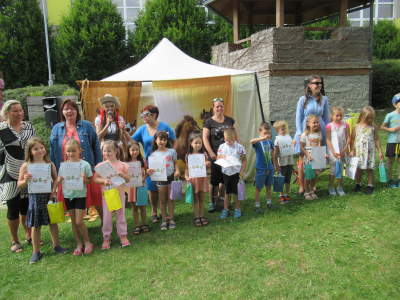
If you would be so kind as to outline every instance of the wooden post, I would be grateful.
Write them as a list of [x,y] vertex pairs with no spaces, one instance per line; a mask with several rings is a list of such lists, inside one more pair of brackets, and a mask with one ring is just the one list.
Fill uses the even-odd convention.
[[252,5],[249,13],[248,16],[248,25],[250,36],[253,34],[253,8]]
[[339,27],[347,27],[347,14],[348,4],[348,0],[340,0],[340,4],[339,19]]
[[276,0],[276,27],[284,27],[284,0]]
[[233,0],[233,28],[234,38],[234,42],[238,41],[240,38],[240,22],[239,18],[240,10],[240,0]]

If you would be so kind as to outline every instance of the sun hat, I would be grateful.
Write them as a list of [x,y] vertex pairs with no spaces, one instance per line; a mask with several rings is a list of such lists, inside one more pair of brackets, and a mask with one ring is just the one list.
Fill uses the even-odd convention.
[[400,93],[398,94],[397,94],[393,97],[392,102],[394,104],[396,104],[399,100],[400,102]]
[[100,104],[101,106],[106,102],[113,102],[118,110],[121,106],[121,105],[117,97],[114,97],[110,94],[106,94],[104,97],[100,98],[99,99]]

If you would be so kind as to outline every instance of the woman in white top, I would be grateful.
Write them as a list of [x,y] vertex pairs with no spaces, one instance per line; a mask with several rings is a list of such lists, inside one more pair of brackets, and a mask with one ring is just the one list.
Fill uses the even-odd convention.
[[125,135],[126,135],[125,124],[124,119],[118,114],[118,110],[121,106],[121,105],[117,97],[113,97],[111,94],[107,94],[99,100],[101,107],[101,115],[95,118],[95,126],[98,137],[101,144],[107,140],[111,140],[116,141],[118,145],[126,144],[126,140]]

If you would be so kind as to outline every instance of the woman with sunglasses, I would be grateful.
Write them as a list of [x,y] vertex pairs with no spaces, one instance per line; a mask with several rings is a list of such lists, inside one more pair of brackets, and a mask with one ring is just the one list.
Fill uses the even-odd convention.
[[222,170],[220,166],[214,163],[217,157],[217,152],[220,145],[224,143],[224,128],[234,127],[236,134],[236,140],[239,144],[239,139],[237,130],[234,119],[223,115],[224,109],[224,100],[221,98],[215,98],[213,101],[213,109],[214,115],[205,121],[203,128],[203,142],[206,149],[209,154],[211,165],[211,175],[209,189],[210,203],[208,208],[208,212],[215,212],[214,201],[214,197],[218,197],[218,188],[219,190],[219,196],[224,198],[225,192]]
[[[145,124],[138,128],[138,130],[133,134],[131,138],[138,142],[142,144],[145,155],[145,158],[148,163],[148,157],[150,154],[155,133],[160,130],[163,130],[167,132],[169,136],[169,140],[171,143],[171,148],[176,150],[177,146],[177,140],[175,136],[174,132],[168,124],[158,121],[159,111],[158,107],[151,105],[146,105],[142,110],[140,115],[143,120]],[[150,202],[152,207],[151,220],[152,223],[157,223],[158,221],[157,215],[158,193],[156,182],[151,180],[149,175],[146,179],[146,185],[150,193],[149,194]]]
[[[322,78],[317,75],[312,75],[307,80],[307,86],[305,91],[305,95],[301,96],[298,102],[296,114],[296,129],[295,140],[297,141],[296,146],[296,151],[299,155],[299,164],[298,169],[300,188],[297,195],[301,197],[304,193],[304,172],[303,161],[304,155],[300,148],[299,136],[304,132],[308,115],[313,114],[318,116],[324,145],[326,145],[326,124],[329,124],[330,120],[330,114],[328,98],[321,94],[322,84]],[[314,189],[314,193],[318,190]]]

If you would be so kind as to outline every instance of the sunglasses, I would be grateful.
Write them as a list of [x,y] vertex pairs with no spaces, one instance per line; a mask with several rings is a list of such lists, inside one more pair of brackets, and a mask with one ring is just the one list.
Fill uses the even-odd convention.
[[147,113],[141,113],[140,116],[142,118],[149,115],[151,116],[154,114],[150,112],[145,112]]
[[214,101],[213,102],[219,101],[223,102],[225,101],[221,98],[216,98],[212,100]]
[[314,84],[318,86],[321,85],[322,87],[322,82],[313,82],[309,84]]

